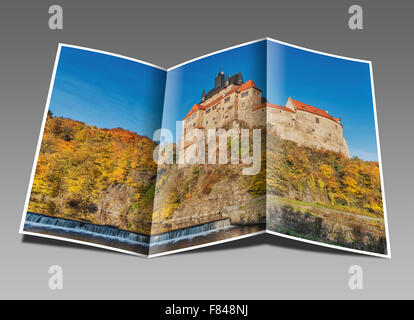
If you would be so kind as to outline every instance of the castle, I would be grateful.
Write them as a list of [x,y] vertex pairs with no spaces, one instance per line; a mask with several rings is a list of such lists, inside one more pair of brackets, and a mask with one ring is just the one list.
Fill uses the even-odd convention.
[[246,122],[250,127],[258,127],[267,125],[270,130],[282,139],[293,141],[302,146],[309,146],[341,153],[349,159],[350,156],[346,140],[343,136],[343,129],[340,118],[333,117],[326,111],[306,104],[289,97],[284,106],[275,105],[268,102],[262,97],[262,92],[251,79],[244,83],[241,72],[230,77],[220,71],[214,80],[214,87],[207,93],[203,90],[200,102],[193,105],[183,120],[183,129],[182,136],[184,149],[189,149],[196,141],[195,129],[219,129],[238,120]]

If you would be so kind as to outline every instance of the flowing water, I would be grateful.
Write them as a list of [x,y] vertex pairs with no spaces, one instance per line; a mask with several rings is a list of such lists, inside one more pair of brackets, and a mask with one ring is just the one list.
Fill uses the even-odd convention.
[[252,225],[248,226],[232,225],[228,219],[221,220],[151,236],[127,231],[108,226],[95,225],[90,223],[49,216],[28,212],[26,218],[24,229],[26,231],[72,239],[103,245],[143,254],[148,254],[149,250],[151,254],[180,249],[235,237],[259,231],[264,229],[264,225]]

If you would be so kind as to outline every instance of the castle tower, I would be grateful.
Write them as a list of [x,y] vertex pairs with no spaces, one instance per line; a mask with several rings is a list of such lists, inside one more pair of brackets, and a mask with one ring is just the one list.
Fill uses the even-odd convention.
[[238,73],[239,77],[238,83],[240,86],[243,82],[243,79],[241,73],[241,72]]
[[202,93],[201,102],[204,102],[206,97],[205,90],[203,89]]
[[224,73],[221,71],[219,71],[219,72],[215,79],[215,88],[220,88],[224,86]]

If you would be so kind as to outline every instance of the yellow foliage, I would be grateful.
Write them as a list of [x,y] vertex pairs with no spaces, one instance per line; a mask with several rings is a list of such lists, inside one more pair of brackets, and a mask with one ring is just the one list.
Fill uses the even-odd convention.
[[303,200],[311,194],[313,198],[334,206],[345,206],[374,214],[378,216],[383,216],[383,206],[378,162],[366,161],[357,158],[346,159],[340,154],[328,151],[323,151],[306,147],[301,147],[291,141],[282,140],[272,135],[267,141],[267,189],[269,193],[288,198],[293,194],[297,200]]
[[[40,213],[65,215],[85,219],[84,213],[92,210],[109,186],[119,184],[125,184],[136,189],[136,196],[131,198],[136,200],[131,209],[135,216],[138,208],[141,218],[152,212],[153,192],[137,178],[133,177],[133,170],[149,172],[155,177],[156,171],[156,166],[152,156],[155,144],[149,139],[130,131],[119,128],[113,129],[102,129],[67,118],[52,117],[49,115],[46,122],[34,179],[29,209]],[[77,210],[72,210],[71,206],[75,206]],[[134,216],[139,221],[140,217]]]

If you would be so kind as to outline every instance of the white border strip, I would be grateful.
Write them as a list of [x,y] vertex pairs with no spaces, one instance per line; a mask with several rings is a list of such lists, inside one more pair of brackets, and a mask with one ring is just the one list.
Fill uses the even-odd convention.
[[297,241],[303,242],[319,246],[326,247],[341,251],[346,251],[360,254],[374,256],[384,258],[391,258],[390,254],[384,255],[386,254],[381,254],[373,252],[366,251],[360,250],[344,247],[337,245],[333,245],[322,242],[310,240],[298,237],[292,236],[277,232],[269,230],[266,230],[266,234],[267,233],[285,238],[291,239]]
[[170,254],[182,252],[201,248],[219,244],[233,241],[238,240],[245,238],[251,237],[257,235],[266,233],[266,230],[261,230],[263,231],[259,231],[239,236],[229,238],[221,240],[210,242],[203,244],[188,247],[169,251],[161,252],[162,253],[150,254],[149,253],[148,258],[152,258]]
[[260,38],[262,39],[255,40],[248,42],[236,45],[223,49],[198,57],[182,63],[172,67],[168,68],[167,71],[171,71],[172,70],[191,63],[204,58],[234,49],[252,44],[263,41],[269,39],[267,38]]
[[274,42],[280,44],[298,49],[307,51],[318,54],[347,60],[364,63],[369,63],[372,61],[359,59],[343,56],[337,55],[329,53],[319,51],[303,47],[292,44],[285,42],[277,40],[267,37],[266,39],[269,41]]
[[165,71],[167,71],[167,69],[141,60],[121,55],[106,51],[80,46],[62,43],[59,43],[59,48],[64,47],[72,48],[77,49],[93,52],[112,56],[135,62],[136,62],[149,66]]
[[369,63],[372,61],[359,59],[343,56],[319,51],[299,46],[285,42],[273,39],[268,37],[264,37],[259,39],[243,43],[236,45],[210,53],[201,56],[179,64],[166,69],[168,71],[170,71],[185,65],[205,58],[214,55],[235,49],[241,47],[249,45],[266,40],[277,43],[283,45],[310,52],[327,56],[358,62],[365,63]]
[[85,241],[78,240],[65,237],[56,236],[45,234],[35,232],[31,232],[25,231],[24,230],[19,233],[26,235],[37,236],[37,237],[48,238],[63,241],[75,243],[100,248],[123,253],[135,256],[138,256],[148,258],[148,255],[139,253],[136,252],[109,246],[101,245],[96,243]]
[[45,106],[41,128],[39,134],[34,160],[32,165],[32,169],[29,183],[26,196],[25,204],[24,206],[22,219],[20,225],[19,233],[24,234],[24,224],[26,219],[27,211],[29,203],[31,191],[37,165],[39,153],[43,136],[47,115],[49,108],[50,101],[53,89],[56,73],[60,55],[62,45],[59,44],[55,59],[54,65],[51,82],[50,82],[46,105]]
[[373,72],[372,62],[369,62],[370,73],[371,81],[372,94],[373,104],[375,123],[376,132],[377,146],[378,156],[380,171],[381,187],[383,203],[384,218],[385,228],[387,247],[387,257],[391,259],[391,250],[388,218],[386,202],[385,189],[383,169],[381,150],[379,134],[378,126],[377,111],[375,92]]

